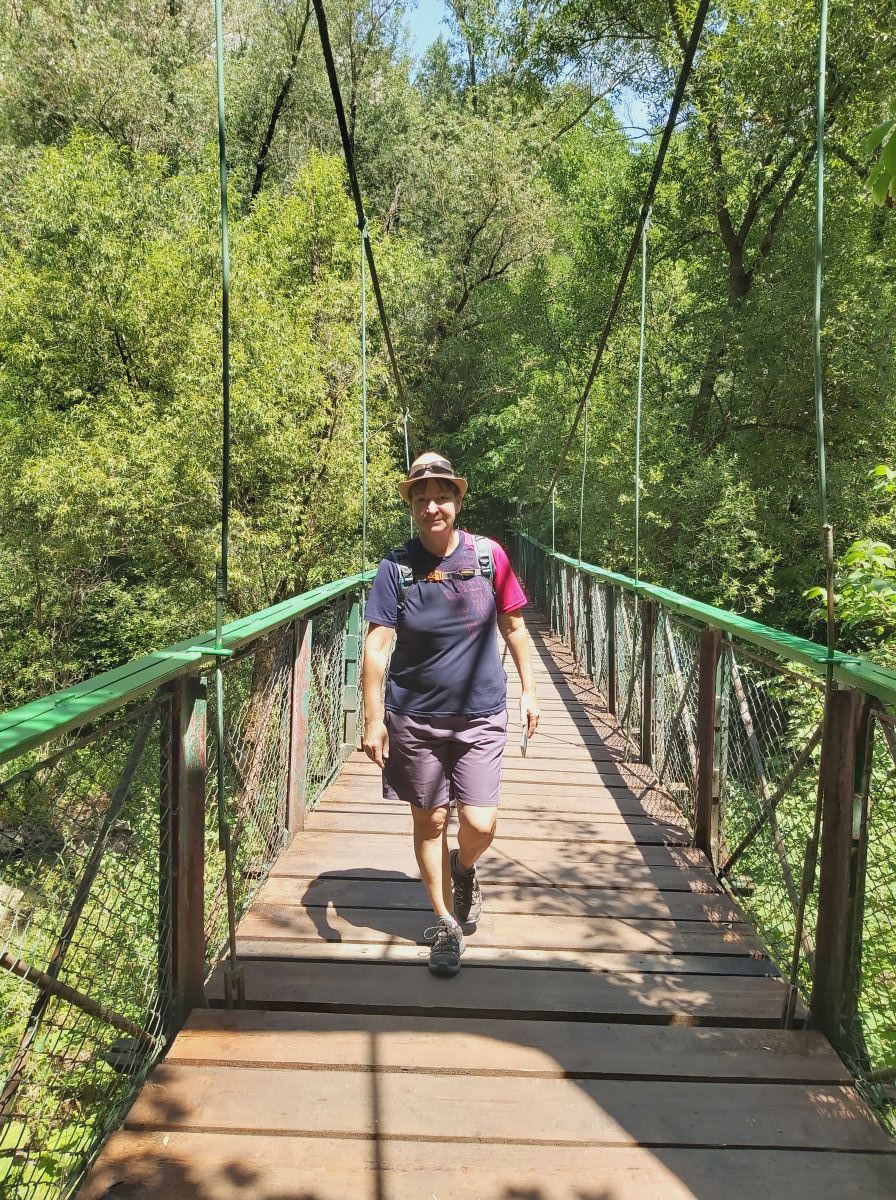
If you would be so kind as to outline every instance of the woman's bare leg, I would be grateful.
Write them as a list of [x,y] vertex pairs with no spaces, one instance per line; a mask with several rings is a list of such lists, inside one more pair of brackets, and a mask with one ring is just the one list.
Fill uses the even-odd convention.
[[497,807],[488,807],[462,804],[458,804],[459,829],[458,834],[459,866],[466,870],[474,866],[479,858],[490,846],[495,836],[497,813]]
[[449,807],[445,806],[431,810],[426,810],[411,804],[415,856],[436,917],[452,917],[453,903],[447,834]]

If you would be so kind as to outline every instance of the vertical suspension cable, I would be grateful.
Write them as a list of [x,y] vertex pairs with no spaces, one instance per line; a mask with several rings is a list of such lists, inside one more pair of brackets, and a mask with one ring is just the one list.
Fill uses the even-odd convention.
[[817,106],[815,277],[813,347],[819,497],[823,550],[825,565],[827,602],[826,607],[826,625],[828,656],[827,672],[829,689],[833,681],[833,665],[831,661],[834,651],[836,636],[834,609],[834,591],[833,530],[829,521],[827,496],[822,354],[821,343],[824,246],[825,153],[826,57],[828,1],[820,0]]
[[583,454],[582,471],[580,489],[579,521],[578,538],[578,562],[580,568],[582,561],[582,542],[584,498],[588,449],[588,429],[589,403],[586,399],[584,411]]
[[224,703],[222,660],[227,652],[223,648],[223,610],[227,599],[229,570],[230,435],[230,272],[225,109],[222,0],[215,0],[216,66],[222,280],[222,465],[221,488],[221,550],[216,572],[216,659],[215,682],[216,695],[217,809],[219,848],[224,855],[228,921],[229,969],[224,970],[225,998],[228,1007],[232,1007],[235,992],[240,1005],[245,1002],[243,974],[237,963],[235,905],[233,871],[233,852],[226,806]]
[[[409,438],[408,429],[410,418],[410,411],[406,406],[403,417],[403,427],[406,467],[407,475],[410,471]],[[413,515],[409,514],[410,528],[413,536],[415,527]]]
[[556,507],[556,485],[551,489],[551,547],[552,553],[556,553],[555,542]]
[[642,265],[639,355],[636,409],[635,460],[635,533],[634,556],[634,576],[636,585],[640,580],[640,462],[644,359],[645,349],[646,306],[647,256],[648,234],[650,219],[650,211],[648,208],[642,227]]
[[[824,421],[823,372],[821,341],[824,250],[824,207],[825,143],[827,0],[820,0],[818,58],[816,150],[816,215],[814,277],[813,353],[819,504],[826,585],[826,658],[824,718],[826,724],[834,685],[833,671],[836,636],[834,605],[834,558],[833,529],[828,515]],[[808,839],[795,920],[795,928],[788,981],[782,1016],[782,1026],[792,1028],[798,999],[800,951],[803,945],[806,905],[815,881],[824,805],[823,775],[819,773],[812,833]]]
[[361,396],[362,418],[362,527],[361,572],[365,572],[367,568],[367,510],[368,506],[367,491],[368,430],[367,421],[367,352],[366,329],[366,252],[365,241],[368,235],[366,219],[360,233],[360,279],[361,295],[360,300],[361,318]]
[[583,455],[580,491],[578,540],[578,571],[575,577],[576,598],[575,619],[572,635],[574,660],[579,667],[579,648],[580,640],[576,632],[582,625],[584,597],[584,591],[581,572],[582,558],[583,523],[584,501],[588,451],[589,417],[589,403],[586,399],[584,414],[583,445]]
[[221,492],[221,546],[216,582],[216,648],[221,649],[223,611],[228,585],[230,461],[230,274],[228,212],[228,172],[226,154],[225,109],[223,55],[223,25],[221,0],[215,0],[217,118],[218,126],[220,215],[221,258],[222,264],[222,469]]

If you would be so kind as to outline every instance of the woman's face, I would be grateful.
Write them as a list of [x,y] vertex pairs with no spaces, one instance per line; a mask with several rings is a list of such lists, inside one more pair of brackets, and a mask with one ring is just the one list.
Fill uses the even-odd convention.
[[460,502],[453,486],[445,480],[431,478],[414,485],[410,500],[412,514],[418,529],[422,532],[430,532],[434,534],[443,534],[452,528],[460,508]]

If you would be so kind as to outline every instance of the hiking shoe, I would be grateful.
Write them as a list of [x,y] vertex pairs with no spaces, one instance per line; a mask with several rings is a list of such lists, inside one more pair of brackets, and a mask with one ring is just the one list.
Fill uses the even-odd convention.
[[460,969],[460,958],[465,948],[463,935],[459,927],[449,919],[441,918],[437,925],[426,930],[423,937],[432,942],[428,964],[430,972],[437,976],[448,977],[456,975]]
[[479,920],[482,910],[482,897],[475,866],[466,871],[462,870],[459,865],[459,850],[453,849],[450,853],[450,858],[454,899],[454,915],[461,924],[475,924]]

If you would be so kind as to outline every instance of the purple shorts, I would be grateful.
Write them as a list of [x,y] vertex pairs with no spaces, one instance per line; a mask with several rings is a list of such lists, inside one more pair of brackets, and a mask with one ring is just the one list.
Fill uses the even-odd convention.
[[456,716],[432,717],[387,711],[385,721],[389,736],[389,754],[383,774],[383,796],[388,799],[397,799],[428,810],[446,806],[452,801],[473,806],[496,807],[499,799],[502,757],[507,735],[507,710],[492,715],[476,717]]

